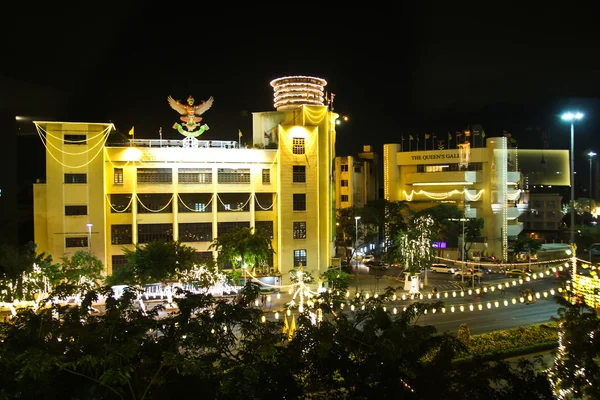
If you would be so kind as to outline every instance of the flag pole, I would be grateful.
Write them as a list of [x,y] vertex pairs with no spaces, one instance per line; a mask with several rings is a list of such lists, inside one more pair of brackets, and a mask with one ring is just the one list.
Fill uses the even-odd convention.
[[162,147],[162,127],[160,127],[159,130],[160,143],[160,147]]

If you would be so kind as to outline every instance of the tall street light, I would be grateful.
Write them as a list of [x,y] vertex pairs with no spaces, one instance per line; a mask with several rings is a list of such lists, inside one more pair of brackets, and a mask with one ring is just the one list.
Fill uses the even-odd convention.
[[576,272],[576,260],[575,229],[575,195],[574,176],[575,172],[574,153],[574,122],[583,118],[584,114],[580,112],[566,112],[560,117],[564,120],[570,122],[571,131],[570,160],[570,179],[571,183],[570,204],[571,219],[570,226],[570,242],[573,250],[572,265],[572,275],[575,276]]
[[450,218],[447,220],[453,221],[457,221],[462,222],[462,241],[461,260],[461,283],[465,284],[464,283],[464,278],[465,256],[465,222],[469,220],[468,219],[463,217],[464,218]]
[[566,112],[560,117],[564,120],[570,122],[571,131],[570,160],[570,179],[571,183],[570,204],[571,219],[570,228],[570,242],[573,246],[575,243],[575,195],[574,176],[575,172],[574,153],[574,144],[575,140],[574,133],[574,122],[583,118],[584,114],[580,112]]
[[[355,257],[357,257],[357,253],[356,255],[358,244],[358,222],[361,218],[361,216],[355,216],[355,252]],[[358,281],[358,260],[359,259],[355,258],[357,260],[356,263],[356,278]]]
[[93,224],[89,223],[86,224],[86,225],[88,229],[88,245],[89,251],[91,254],[92,250],[91,233],[91,231]]
[[598,154],[596,152],[591,151],[587,154],[589,157],[589,189],[590,205],[591,207],[591,199],[593,199],[593,181],[592,176],[593,172],[592,165],[592,158]]

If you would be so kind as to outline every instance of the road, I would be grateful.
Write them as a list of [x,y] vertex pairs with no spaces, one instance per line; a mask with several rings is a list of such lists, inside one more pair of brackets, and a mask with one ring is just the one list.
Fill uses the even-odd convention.
[[[424,297],[412,300],[389,302],[389,308],[400,310],[415,301],[424,302],[438,302],[437,298],[427,299],[434,287],[438,289],[440,296],[446,307],[445,314],[438,310],[435,314],[422,315],[416,323],[424,325],[433,325],[441,332],[456,333],[462,323],[466,323],[473,335],[551,321],[551,317],[558,317],[557,311],[559,307],[554,298],[564,281],[552,275],[511,286],[514,278],[507,278],[504,274],[492,273],[483,275],[481,282],[464,281],[455,278],[451,275],[427,272],[427,285],[420,290]],[[396,288],[398,298],[409,293],[404,288],[404,283],[399,269],[391,267],[387,270],[371,270],[363,265],[359,265],[358,274],[354,267],[350,284],[351,297],[357,290],[373,294],[382,292],[389,286]],[[519,302],[522,295],[519,290],[533,289],[541,297],[533,302]],[[467,290],[493,286],[495,290],[489,291],[483,296],[469,295]],[[511,284],[509,288],[503,287],[503,291],[496,289],[499,284],[504,285],[507,281]],[[424,273],[421,273],[421,280],[424,281]],[[459,311],[462,304],[464,311]],[[455,312],[450,312],[453,305]],[[512,304],[514,298],[517,304]],[[473,305],[473,311],[469,310]],[[463,292],[464,296],[459,295]]]
[[[408,296],[408,291],[404,290],[404,279],[398,278],[400,271],[393,267],[387,270],[372,270],[360,264],[357,275],[353,270],[350,285],[350,296],[354,296],[357,291],[370,294],[381,293],[388,287],[395,287],[398,300],[387,304],[389,311],[393,313],[394,307],[398,313],[405,307],[415,302],[425,302],[444,301],[445,313],[441,309],[420,317],[416,323],[423,325],[434,325],[439,332],[457,333],[461,324],[466,323],[472,334],[477,334],[513,328],[538,323],[549,322],[553,316],[557,316],[558,305],[553,297],[562,283],[557,277],[551,276],[512,286],[513,278],[506,278],[504,274],[487,273],[481,281],[472,286],[470,282],[463,282],[451,275],[428,272],[427,283],[421,290],[424,298],[419,298],[402,300],[402,296]],[[292,295],[282,292],[278,299],[276,295],[269,295],[265,304],[260,306],[266,313],[268,320],[274,320],[276,311],[281,318],[286,305],[291,299]],[[533,289],[541,297],[533,302],[521,302],[519,290]],[[488,288],[487,294],[480,296],[468,293],[471,288]],[[438,289],[439,299],[428,297],[434,287]],[[509,288],[503,287],[502,291],[498,290],[498,285],[504,285],[505,281],[512,284]],[[147,302],[146,306],[151,307],[162,302]],[[493,285],[495,291],[490,290]]]

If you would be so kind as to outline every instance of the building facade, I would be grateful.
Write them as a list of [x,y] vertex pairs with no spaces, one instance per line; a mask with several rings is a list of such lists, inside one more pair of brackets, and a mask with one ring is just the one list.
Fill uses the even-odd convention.
[[527,211],[520,216],[519,220],[523,223],[525,232],[531,237],[544,242],[552,243],[560,240],[560,233],[563,228],[562,195],[555,193],[531,192],[526,190],[524,198],[524,202],[529,205]]
[[400,151],[400,144],[385,144],[383,152],[384,174],[384,196],[387,201],[407,201],[412,203],[413,208],[417,209],[430,207],[440,202],[454,203],[465,212],[465,218],[483,218],[484,226],[481,232],[482,242],[479,246],[481,252],[499,259],[508,260],[508,239],[515,238],[523,229],[523,223],[518,219],[530,207],[525,201],[523,186],[523,176],[531,176],[537,182],[569,186],[568,151],[555,150],[549,158],[555,161],[550,168],[554,169],[547,179],[544,174],[532,170],[537,165],[528,161],[533,156],[539,158],[539,151],[530,150],[508,149],[508,137],[492,137],[485,139],[485,147],[471,148],[468,142],[457,145],[456,149],[429,150],[423,151]]
[[[82,249],[90,249],[103,261],[108,275],[124,263],[123,249],[157,240],[177,240],[196,249],[200,258],[213,258],[218,255],[209,249],[211,242],[221,234],[237,227],[262,228],[272,237],[274,252],[269,268],[282,274],[283,283],[289,279],[289,272],[300,265],[315,276],[330,266],[334,248],[335,205],[334,187],[331,183],[335,144],[335,121],[338,117],[323,101],[324,80],[310,77],[288,77],[273,81],[276,111],[253,113],[253,147],[241,149],[237,142],[225,141],[130,139],[127,143],[113,144],[108,140],[114,126],[110,124],[55,122],[36,122],[46,148],[46,182],[34,185],[35,240],[40,249],[58,258]],[[297,92],[303,88],[309,91],[307,104]],[[294,96],[284,96],[291,86]]]
[[354,207],[360,208],[365,206],[369,201],[376,200],[379,196],[379,156],[370,145],[363,145],[363,151],[356,156],[341,156],[335,158],[335,179],[336,209]]

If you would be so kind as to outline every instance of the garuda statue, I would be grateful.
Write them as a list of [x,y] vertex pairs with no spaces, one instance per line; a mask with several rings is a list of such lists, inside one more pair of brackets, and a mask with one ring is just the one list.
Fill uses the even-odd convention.
[[[206,124],[202,125],[199,124],[202,119],[201,115],[211,108],[214,101],[212,96],[207,100],[197,105],[194,105],[194,98],[190,95],[187,100],[187,104],[183,104],[169,96],[168,99],[169,104],[173,109],[181,114],[180,120],[183,121],[183,124],[175,123],[172,127],[185,136],[195,138],[210,128]],[[197,131],[196,128],[200,128]]]

